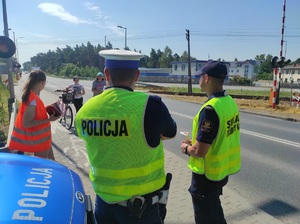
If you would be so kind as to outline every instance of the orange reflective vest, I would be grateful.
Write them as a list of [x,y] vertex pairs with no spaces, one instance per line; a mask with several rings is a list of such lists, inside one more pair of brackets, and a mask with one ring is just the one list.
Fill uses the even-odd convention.
[[[47,150],[51,147],[51,128],[50,121],[46,123],[34,127],[28,128],[23,128],[23,119],[24,113],[28,105],[29,104],[21,103],[18,114],[16,118],[11,138],[8,148],[12,150],[17,150],[27,152],[38,152],[42,151]],[[44,104],[38,95],[37,96],[32,90],[29,97],[29,102],[36,100],[35,120],[43,120],[49,118],[45,108]]]

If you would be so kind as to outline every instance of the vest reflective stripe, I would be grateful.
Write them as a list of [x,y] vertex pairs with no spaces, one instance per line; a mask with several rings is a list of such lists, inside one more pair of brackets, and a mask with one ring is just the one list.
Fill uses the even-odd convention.
[[[11,138],[10,142],[8,147],[13,150],[17,150],[27,152],[38,152],[48,150],[51,146],[51,139],[52,141],[51,133],[51,129],[50,122],[45,123],[31,128],[23,128],[23,119],[24,113],[28,105],[21,103],[18,114],[16,118]],[[35,115],[34,119],[39,120],[43,120],[48,118],[48,116],[44,105],[40,98],[32,91],[31,92],[29,98],[29,102],[36,100]]]
[[224,97],[216,98],[212,98],[203,105],[198,113],[195,117],[193,123],[193,131],[192,142],[195,143],[198,127],[198,120],[201,110],[207,106],[212,106],[215,110],[219,118],[220,123],[219,130],[215,139],[209,149],[208,152],[204,158],[200,158],[190,157],[188,167],[194,172],[198,174],[203,174],[209,179],[215,181],[222,180],[227,176],[235,173],[239,171],[241,166],[240,151],[240,142],[239,119],[239,114],[237,106],[233,99],[229,95]]
[[51,130],[51,127],[50,126],[45,128],[46,129],[43,129],[35,131],[29,131],[20,129],[14,126],[13,131],[14,131],[19,134],[33,137],[36,136],[38,136],[42,134],[47,133]]
[[117,170],[103,169],[92,166],[91,167],[91,171],[94,177],[95,176],[96,176],[104,178],[111,178],[124,180],[124,177],[129,178],[136,178],[145,176],[149,175],[153,172],[163,168],[161,165],[164,163],[164,159],[160,159],[152,163],[142,167],[125,169],[121,170]]
[[[104,198],[104,200],[111,197],[111,194],[115,195],[119,195],[119,197],[112,197],[116,199],[107,201],[109,203],[113,203],[122,201],[130,199],[132,196],[136,195],[140,195],[142,194],[137,194],[136,186],[134,185],[110,185],[98,184],[94,182],[92,182],[93,187],[96,193],[97,192],[106,192],[99,195]],[[159,188],[157,189],[157,186],[163,186],[165,182],[165,177],[161,177],[163,178],[153,180],[146,183],[142,182],[138,185],[138,188],[140,192],[149,192],[149,188],[151,189],[155,188],[154,189],[158,190]]]
[[[85,140],[88,155],[91,167],[90,172],[90,177],[94,190],[98,196],[108,203],[114,203],[129,199],[134,195],[144,195],[155,191],[161,188],[165,182],[164,159],[164,154],[162,142],[155,148],[150,147],[146,141],[144,131],[143,121],[145,114],[145,110],[149,96],[141,92],[134,92],[118,88],[110,88],[105,90],[102,94],[95,96],[85,103],[76,116],[76,126],[79,137]],[[126,134],[121,134],[119,127],[121,121]]]
[[50,139],[51,141],[51,136],[47,135],[46,137],[42,138],[38,138],[38,140],[33,140],[27,139],[29,140],[24,140],[20,138],[18,138],[14,136],[11,137],[12,140],[18,143],[28,145],[33,145],[42,144],[49,141]]

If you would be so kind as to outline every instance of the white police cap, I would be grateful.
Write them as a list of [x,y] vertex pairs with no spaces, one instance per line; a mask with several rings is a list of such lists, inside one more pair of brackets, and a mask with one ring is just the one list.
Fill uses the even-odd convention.
[[99,52],[99,55],[105,58],[105,66],[106,68],[123,69],[138,69],[139,65],[140,59],[144,57],[144,55],[137,52],[126,50],[103,50]]

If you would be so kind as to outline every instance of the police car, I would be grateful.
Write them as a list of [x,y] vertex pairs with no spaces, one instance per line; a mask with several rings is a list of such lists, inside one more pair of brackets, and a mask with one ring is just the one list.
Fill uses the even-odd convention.
[[47,223],[51,224],[55,223],[74,224],[87,224],[94,223],[91,200],[89,195],[85,195],[84,189],[79,175],[66,167],[56,162],[36,157],[2,152],[0,155],[0,183],[1,189],[0,212],[0,223],[12,224],[17,223],[27,224],[38,223]]

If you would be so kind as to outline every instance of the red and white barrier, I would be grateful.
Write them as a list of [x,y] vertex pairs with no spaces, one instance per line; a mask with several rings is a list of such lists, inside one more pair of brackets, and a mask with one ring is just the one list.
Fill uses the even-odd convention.
[[299,108],[300,100],[300,91],[296,90],[294,92],[293,90],[291,102],[292,106],[297,106],[295,107]]

